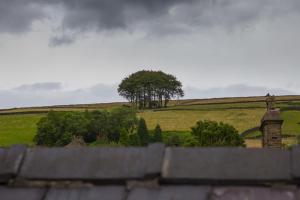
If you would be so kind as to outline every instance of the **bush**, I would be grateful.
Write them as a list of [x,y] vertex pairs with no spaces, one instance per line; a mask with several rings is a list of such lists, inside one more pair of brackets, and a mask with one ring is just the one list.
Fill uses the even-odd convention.
[[199,143],[200,146],[245,146],[244,144],[244,140],[239,136],[238,132],[233,126],[220,122],[220,123],[212,121],[198,121],[196,125],[192,128],[192,134]]
[[200,146],[199,142],[198,141],[195,137],[190,137],[186,138],[186,139],[183,144],[184,147],[195,147]]
[[166,144],[168,146],[182,146],[183,142],[182,144],[182,141],[178,135],[174,134],[175,135],[172,135],[167,139]]

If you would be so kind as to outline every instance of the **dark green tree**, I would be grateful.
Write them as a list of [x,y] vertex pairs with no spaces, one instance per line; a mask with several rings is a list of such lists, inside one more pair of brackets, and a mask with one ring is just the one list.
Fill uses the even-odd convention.
[[154,131],[153,135],[153,139],[152,142],[162,142],[163,140],[162,136],[162,132],[161,128],[159,124],[157,124]]
[[139,137],[140,143],[142,146],[146,146],[149,142],[149,134],[146,124],[145,120],[142,117],[139,121],[137,132],[137,134]]
[[85,142],[89,143],[94,141],[98,138],[104,138],[108,135],[106,135],[110,127],[109,127],[110,113],[104,110],[103,111],[95,110],[96,111],[89,112],[85,111],[85,116],[88,120],[89,121],[88,126],[88,132],[85,136],[84,138]]
[[[56,113],[52,111],[50,111],[46,117],[41,118],[39,122],[37,124],[37,133],[34,138],[35,143],[38,145],[53,146],[63,137],[61,127],[61,121],[62,116],[60,113]],[[71,142],[71,137],[70,140]]]
[[87,126],[89,121],[84,117],[83,113],[75,112],[69,112],[63,113],[50,111],[47,116],[42,118],[37,124],[37,133],[34,139],[37,145],[52,146],[63,146],[71,142],[72,136],[77,136],[84,137],[88,132]]
[[198,121],[194,127],[192,127],[192,135],[196,138],[199,143],[200,146],[245,146],[243,138],[241,138],[236,129],[232,126],[231,125],[220,122],[220,123],[212,121]]
[[143,70],[132,74],[127,77],[123,79],[118,88],[118,91],[120,95],[128,100],[131,104],[137,108],[141,109],[148,108],[160,108],[166,106],[171,99],[177,97],[182,97],[184,94],[181,82],[177,80],[175,76],[165,73],[161,71],[149,71]]
[[69,143],[73,137],[81,137],[88,143],[94,142],[98,138],[109,143],[119,143],[121,131],[122,133],[122,137],[128,137],[133,134],[136,130],[138,121],[136,111],[131,108],[118,108],[109,112],[105,111],[79,112],[49,112],[47,116],[43,117],[37,124],[37,133],[34,140],[37,145],[52,146],[63,146]]
[[137,133],[132,133],[134,134],[130,134],[128,138],[128,146],[141,146],[141,144],[139,136]]
[[118,143],[120,138],[120,134],[121,130],[125,131],[128,135],[132,134],[136,129],[138,121],[137,117],[136,112],[135,110],[131,108],[122,107],[113,110],[110,115],[109,122],[109,129],[107,135],[108,142],[109,141],[116,142]]

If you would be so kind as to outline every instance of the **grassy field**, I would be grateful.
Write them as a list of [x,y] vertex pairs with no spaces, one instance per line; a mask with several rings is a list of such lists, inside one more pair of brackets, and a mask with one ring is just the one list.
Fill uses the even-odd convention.
[[[145,118],[149,129],[153,129],[157,123],[161,125],[162,129],[170,134],[173,132],[185,134],[199,120],[208,120],[221,121],[233,125],[240,133],[250,128],[260,125],[260,120],[265,111],[265,104],[262,97],[252,97],[250,98],[231,98],[204,100],[188,100],[172,101],[171,106],[165,109],[155,110],[147,110],[139,113],[138,116]],[[36,123],[46,114],[38,112],[46,112],[50,110],[63,111],[79,111],[101,109],[112,109],[124,105],[124,103],[109,103],[105,104],[72,105],[66,106],[43,107],[31,108],[23,108],[0,110],[0,146],[7,146],[20,143],[32,145],[34,136],[36,131]],[[296,135],[300,134],[300,111],[286,111],[281,113],[284,120],[283,131],[283,135]],[[282,100],[277,103],[277,107],[282,108],[293,106],[300,106],[300,96],[277,97]],[[258,146],[261,144],[255,140],[247,140],[248,146]],[[285,143],[290,144],[294,143],[295,137],[285,139]],[[37,112],[39,114],[24,114]],[[252,133],[255,134],[259,136],[259,133]]]
[[154,128],[156,124],[160,124],[163,130],[168,131],[188,131],[191,127],[195,125],[197,121],[202,120],[207,120],[222,121],[233,125],[241,132],[255,126],[259,123],[260,119],[264,112],[264,109],[256,109],[248,110],[246,109],[232,110],[213,110],[212,111],[206,110],[205,111],[201,110],[180,110],[158,111],[148,111],[138,114],[145,119],[149,128],[152,129]]
[[36,132],[36,124],[43,115],[41,114],[29,114],[25,115],[14,115],[0,116],[0,146],[9,146],[13,144],[25,144],[32,145],[33,143],[33,138]]
[[282,113],[282,117],[285,121],[283,125],[284,134],[295,135],[296,135],[300,134],[300,111],[287,111]]

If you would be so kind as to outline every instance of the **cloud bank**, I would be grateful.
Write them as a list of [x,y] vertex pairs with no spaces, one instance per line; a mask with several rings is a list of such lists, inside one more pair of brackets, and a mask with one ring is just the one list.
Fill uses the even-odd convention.
[[31,106],[38,106],[57,105],[74,104],[87,103],[106,102],[121,101],[122,99],[118,96],[116,86],[112,85],[108,85],[98,84],[88,88],[77,89],[73,90],[68,90],[62,87],[62,83],[37,83],[30,85],[22,85],[18,87],[12,89],[6,90],[0,90],[0,108],[26,107]]
[[224,87],[217,87],[206,89],[200,89],[192,87],[186,87],[185,89],[186,97],[189,98],[193,99],[202,98],[209,98],[228,97],[237,97],[258,96],[263,96],[267,94],[268,93],[275,95],[294,95],[298,93],[296,93],[288,90],[277,88],[271,88],[256,86],[252,86],[241,84],[235,84],[237,85],[232,85]]
[[[48,83],[37,83],[29,85],[24,85],[8,90],[0,90],[0,108],[26,107],[31,106],[65,105],[70,104],[100,103],[107,102],[127,101],[117,95],[117,85],[108,85],[98,84],[91,87],[72,90],[68,90],[64,88],[62,83],[55,83],[50,82]],[[185,95],[185,99],[205,98],[224,97],[249,96],[257,96],[264,95],[269,92],[276,95],[283,95],[294,94],[293,92],[281,89],[270,89],[263,87],[258,87],[243,85],[231,85],[231,86],[216,88],[204,89],[200,89],[192,87],[184,87]]]
[[195,29],[222,28],[229,30],[240,28],[244,29],[260,20],[274,20],[285,15],[299,14],[300,10],[300,1],[296,0],[225,0],[154,0],[84,0],[80,1],[76,0],[0,0],[0,33],[19,33],[29,31],[34,21],[47,19],[58,20],[55,36],[50,39],[50,45],[54,46],[73,43],[77,35],[87,32],[114,32],[119,31],[138,32],[142,32],[148,35],[171,35],[190,31]]

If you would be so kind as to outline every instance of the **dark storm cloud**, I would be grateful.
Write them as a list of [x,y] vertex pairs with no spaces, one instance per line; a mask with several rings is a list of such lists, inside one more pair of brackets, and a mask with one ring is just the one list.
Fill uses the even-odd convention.
[[[207,27],[223,27],[231,29],[238,27],[247,27],[259,19],[272,18],[297,12],[298,14],[300,7],[300,1],[298,0],[229,0],[0,0],[0,31],[5,32],[18,32],[28,30],[34,20],[42,18],[49,13],[43,12],[41,8],[56,7],[61,8],[62,15],[61,30],[70,30],[73,32],[80,33],[90,31],[105,31],[126,30],[130,32],[135,31],[143,31],[147,34],[155,34],[162,35],[175,34],[178,32],[187,31],[191,29]],[[66,44],[73,42],[75,38],[73,35],[64,34],[63,37],[54,37],[51,42],[53,45]]]
[[70,44],[74,42],[76,38],[75,35],[70,35],[62,34],[64,35],[60,35],[52,37],[51,37],[49,42],[49,46],[55,47],[56,46],[62,45],[66,45]]
[[33,0],[0,0],[0,33],[12,33],[16,34],[31,30],[30,29],[32,24],[35,20],[39,20],[45,17],[44,13],[41,9],[40,5],[36,4]]

